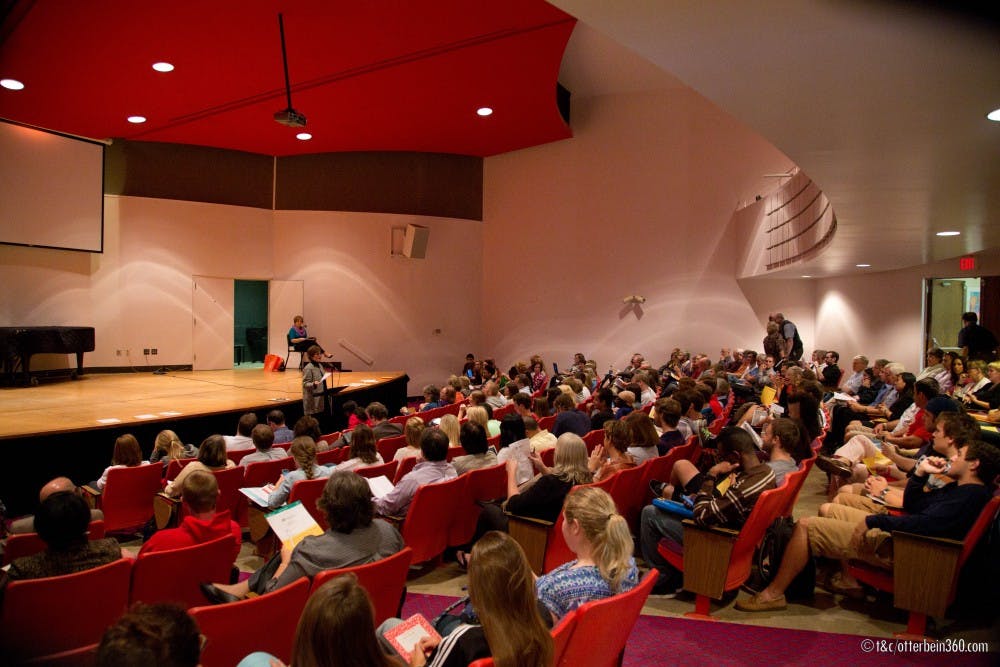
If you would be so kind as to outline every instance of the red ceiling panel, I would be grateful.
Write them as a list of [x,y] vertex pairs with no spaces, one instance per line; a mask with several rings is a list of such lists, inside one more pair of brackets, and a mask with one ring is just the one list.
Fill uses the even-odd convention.
[[[3,27],[4,42],[0,47],[0,77],[16,78],[27,84],[23,91],[0,90],[0,117],[94,138],[116,137],[206,145],[275,155],[354,150],[417,150],[486,156],[570,137],[555,105],[555,84],[563,51],[575,22],[570,16],[539,0],[510,0],[499,4],[456,0],[342,3],[319,0],[245,0],[238,2],[123,1],[61,2],[40,0]],[[313,141],[297,141],[294,130],[274,123],[271,115],[286,107],[277,20],[279,10],[284,13],[293,106],[306,116]],[[150,69],[160,59],[174,63],[176,70],[166,75]],[[479,118],[474,110],[485,103],[496,110],[492,118]],[[125,120],[132,113],[149,118],[144,125],[132,125]]]

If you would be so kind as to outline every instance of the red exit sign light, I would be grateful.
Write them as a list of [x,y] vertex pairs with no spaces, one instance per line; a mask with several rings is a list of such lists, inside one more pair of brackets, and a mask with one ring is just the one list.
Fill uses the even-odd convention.
[[975,257],[971,256],[961,257],[959,261],[959,266],[960,270],[965,271],[970,271],[975,270]]

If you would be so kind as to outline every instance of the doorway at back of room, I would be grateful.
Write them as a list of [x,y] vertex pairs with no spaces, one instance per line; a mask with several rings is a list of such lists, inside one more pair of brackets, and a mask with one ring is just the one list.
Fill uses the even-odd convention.
[[234,280],[234,368],[262,368],[268,345],[268,280]]
[[973,277],[963,276],[950,278],[932,278],[926,280],[925,305],[925,348],[939,347],[946,351],[958,351],[957,339],[958,333],[962,326],[962,313],[973,312],[977,314],[980,324],[995,332],[1000,332],[1000,276],[983,276]]

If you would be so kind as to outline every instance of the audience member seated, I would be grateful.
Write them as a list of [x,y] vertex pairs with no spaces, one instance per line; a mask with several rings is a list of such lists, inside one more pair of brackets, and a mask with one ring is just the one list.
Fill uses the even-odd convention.
[[[857,401],[850,401],[833,409],[830,426],[823,447],[825,452],[830,452],[844,443],[845,430],[854,419],[890,418],[893,404],[897,401],[899,394],[896,386],[905,370],[901,363],[886,363],[881,370],[881,378],[882,386],[868,403],[863,402],[867,396],[860,393]],[[911,402],[907,402],[894,418],[898,418]]]
[[635,403],[636,397],[634,392],[628,389],[620,390],[614,401],[615,408],[614,417],[617,421],[622,419],[635,409]]
[[333,470],[342,471],[354,471],[360,469],[383,464],[383,459],[376,449],[376,442],[373,431],[369,426],[362,424],[355,427],[353,431],[348,455],[348,459],[337,465]]
[[245,413],[240,417],[237,428],[237,434],[233,436],[224,436],[227,451],[241,451],[253,449],[252,432],[258,423],[258,419],[254,413]]
[[987,376],[989,383],[984,386],[979,390],[971,394],[966,393],[964,399],[970,410],[991,410],[1000,408],[1000,361],[992,361],[987,366]]
[[[877,423],[870,427],[863,425],[861,421],[851,421],[845,432],[845,442],[857,435],[865,435],[871,438],[879,438],[887,434],[897,438],[905,437],[915,422],[919,425],[922,421],[922,411],[928,401],[939,395],[939,386],[936,380],[932,378],[926,378],[914,383],[914,402],[903,412],[898,420]],[[902,445],[902,441],[893,443]]]
[[421,459],[412,470],[401,479],[394,489],[384,496],[375,500],[375,508],[381,516],[400,517],[405,516],[418,488],[426,484],[432,484],[456,477],[455,468],[446,459],[448,448],[448,437],[438,429],[425,429],[420,436]]
[[548,395],[532,398],[531,413],[539,419],[553,415],[554,411],[550,406],[554,403],[555,399],[562,393],[558,386],[549,388],[547,393],[551,395],[551,399]]
[[963,362],[960,356],[955,360],[954,364],[960,364],[964,363],[965,371],[961,376],[952,395],[958,400],[962,400],[967,405],[966,395],[971,396],[983,388],[990,384],[990,382],[986,375],[987,371],[987,363],[980,360],[971,360],[967,362]]
[[571,432],[583,437],[591,430],[591,419],[583,412],[576,410],[576,403],[571,396],[564,394],[555,399],[554,406],[556,418],[551,431],[557,438],[564,433]]
[[[850,576],[846,565],[849,560],[857,559],[890,571],[893,565],[892,532],[898,530],[915,534],[957,540],[962,540],[991,496],[993,482],[1000,471],[1000,450],[978,440],[962,447],[951,460],[950,470],[944,458],[933,456],[922,459],[907,482],[903,503],[904,515],[870,514],[862,510],[842,505],[830,505],[827,517],[805,517],[799,520],[785,550],[775,578],[765,589],[750,598],[737,600],[735,608],[745,611],[766,611],[786,608],[785,591],[812,555],[842,560],[841,569],[825,586],[831,593],[857,596],[861,591],[860,584]],[[943,474],[957,482],[929,492],[923,491],[927,476]]]
[[[50,495],[62,492],[69,492],[81,496],[81,490],[68,477],[57,477],[43,485],[39,492],[39,504],[43,503]],[[11,522],[8,533],[15,534],[32,533],[36,532],[33,515],[27,515]],[[104,519],[103,511],[96,509],[90,510],[91,521]]]
[[522,416],[533,416],[537,419],[548,415],[536,415],[533,411],[533,400],[529,394],[523,394],[516,391],[510,400],[514,403],[514,412]]
[[614,401],[614,395],[610,389],[606,388],[598,389],[594,394],[593,407],[590,417],[590,431],[601,429],[606,421],[614,419],[613,405]]
[[939,384],[941,393],[950,394],[954,386],[951,375],[951,369],[944,366],[943,363],[944,353],[940,348],[932,347],[926,352],[926,367],[915,377],[918,381],[925,378],[934,378]]
[[[477,543],[469,560],[468,593],[478,623],[464,622],[450,625],[450,633],[440,624],[439,631],[445,630],[440,640],[422,638],[410,662],[411,667],[448,667],[469,664],[477,659],[492,657],[496,667],[546,667],[552,663],[553,641],[546,623],[538,609],[534,577],[523,551],[515,541],[504,533],[490,532]],[[377,631],[380,636],[402,621],[389,618]],[[385,649],[392,648],[384,641]]]
[[485,403],[493,406],[494,410],[504,407],[507,403],[507,399],[499,393],[499,385],[494,381],[489,381],[484,385],[483,390],[486,397]]
[[306,436],[294,438],[289,452],[296,465],[296,469],[282,475],[276,483],[275,488],[268,497],[268,505],[269,509],[275,509],[285,504],[296,481],[324,478],[330,475],[332,468],[319,465],[316,461],[317,450],[315,441]]
[[552,449],[555,445],[557,437],[546,429],[540,429],[535,418],[530,416],[523,419],[526,434],[530,442],[532,453],[538,453],[547,449]]
[[163,430],[158,433],[154,441],[154,447],[149,459],[150,463],[162,462],[165,471],[170,461],[197,457],[198,450],[193,444],[183,444],[173,430]]
[[[296,423],[293,429],[293,440],[298,437],[305,436],[312,438],[314,442],[321,443],[321,432],[319,423],[317,419],[308,415],[303,415]],[[321,450],[326,448],[318,444],[317,447]]]
[[[325,583],[309,597],[298,623],[292,649],[291,664],[315,666],[364,665],[368,667],[406,667],[401,658],[387,655],[378,642],[373,620],[374,612],[368,593],[358,584],[357,577],[351,572]],[[238,663],[237,667],[285,667],[278,659],[268,653],[254,652]]]
[[148,461],[143,461],[140,445],[134,436],[130,434],[123,434],[116,439],[111,463],[103,472],[99,479],[91,485],[98,490],[103,491],[107,481],[108,473],[111,469],[144,465],[148,465]]
[[497,461],[502,464],[512,460],[516,466],[516,477],[518,485],[524,484],[534,476],[534,468],[531,460],[532,448],[526,432],[524,421],[520,415],[508,414],[502,419],[500,427],[500,449],[497,455]]
[[256,462],[261,462],[280,459],[288,457],[288,453],[282,448],[276,448],[272,446],[275,439],[271,427],[265,424],[259,424],[252,429],[251,437],[256,451],[243,457],[239,464],[244,467]]
[[12,580],[34,579],[59,576],[91,569],[118,560],[122,555],[118,543],[112,538],[88,541],[88,529],[91,518],[90,511],[85,500],[75,493],[66,491],[50,494],[41,505],[34,519],[34,528],[47,547],[45,551],[13,560],[6,575]]
[[460,427],[460,442],[467,454],[454,458],[451,462],[458,475],[477,469],[495,466],[498,462],[496,455],[489,447],[486,432],[480,424],[468,420]]
[[656,457],[659,455],[658,448],[659,438],[652,419],[642,411],[635,411],[626,417],[623,422],[629,427],[629,439],[630,445],[627,449],[627,453],[633,458],[637,465]]
[[197,460],[188,464],[180,471],[175,479],[167,483],[164,493],[175,498],[181,497],[181,490],[188,475],[198,471],[209,472],[235,467],[235,463],[226,458],[226,448],[223,436],[215,434],[208,437],[202,442],[199,448]]
[[199,665],[203,638],[194,620],[179,606],[164,603],[149,605],[138,603],[106,630],[98,647],[95,664],[99,667],[193,667]]
[[796,471],[800,461],[811,456],[812,452],[799,427],[794,421],[788,418],[778,418],[766,423],[761,432],[763,449],[768,456],[767,464],[775,474],[775,486],[781,486],[785,480],[785,475]]
[[479,390],[472,390],[469,395],[467,403],[460,406],[458,417],[460,420],[466,418],[466,412],[469,407],[481,406],[486,404],[486,397],[483,391]]
[[418,461],[421,460],[422,454],[420,444],[422,434],[426,428],[425,423],[420,417],[410,417],[406,422],[404,426],[404,432],[406,445],[398,449],[393,456],[393,460],[400,461],[406,458],[412,457],[416,457]]
[[[889,507],[900,508],[903,504],[903,492],[907,479],[891,479],[886,476],[874,474],[867,477],[863,484],[850,484],[841,488],[832,502],[864,510],[870,513],[886,513]],[[946,411],[939,414],[934,422],[932,446],[920,450],[919,456],[935,455],[950,460],[962,446],[981,438],[982,433],[977,421],[967,413],[951,412]],[[946,475],[928,476],[925,486],[927,490],[938,488],[951,481]],[[828,503],[820,507],[820,516],[827,516]],[[905,459],[915,466],[920,456],[913,459]],[[913,475],[911,469],[907,476]],[[894,470],[899,475],[899,469]]]
[[831,350],[825,353],[822,369],[817,374],[818,378],[823,386],[829,391],[833,391],[837,389],[841,379],[841,370],[839,366],[839,353],[835,351]]
[[460,426],[458,418],[454,415],[443,415],[438,421],[438,428],[448,437],[449,443],[449,448],[455,448],[460,447]]
[[218,482],[213,474],[205,472],[196,472],[187,476],[182,488],[182,500],[188,511],[178,527],[157,531],[141,547],[138,555],[192,546],[211,541],[229,534],[233,535],[235,543],[234,561],[238,557],[242,538],[241,528],[237,522],[231,520],[231,513],[227,510],[217,513],[216,508],[219,495]]
[[534,362],[531,368],[530,379],[531,377],[531,388],[532,392],[537,392],[546,389],[548,386],[549,380],[544,368],[543,362],[539,360]]
[[637,466],[636,460],[626,452],[631,441],[631,428],[623,421],[609,421],[604,424],[604,440],[603,445],[597,445],[589,457],[588,467],[593,473],[595,482],[601,481],[622,470]]
[[[775,487],[775,474],[771,468],[758,459],[754,442],[750,435],[740,428],[724,428],[717,439],[720,462],[702,474],[690,461],[683,460],[675,462],[669,484],[657,485],[661,498],[680,500],[682,495],[693,496],[693,520],[700,525],[714,525],[735,529],[741,528],[762,493]],[[658,552],[660,539],[667,538],[675,545],[683,545],[683,527],[681,517],[660,509],[651,504],[642,510],[640,543],[643,559],[659,571],[659,579],[653,590],[656,595],[675,595],[683,583],[682,574],[670,565]],[[735,473],[724,493],[720,496],[715,485]]]
[[441,399],[441,389],[435,385],[429,384],[424,387],[422,391],[424,401],[420,404],[416,410],[405,407],[401,408],[401,414],[412,414],[416,412],[422,412],[446,405]]
[[638,584],[638,572],[633,556],[633,542],[627,522],[618,512],[611,496],[600,488],[583,487],[570,491],[565,500],[563,532],[567,545],[576,558],[539,577],[537,581],[538,597],[552,615],[554,623],[584,603],[609,597],[632,589]]
[[852,372],[844,374],[844,379],[836,390],[848,396],[856,396],[861,388],[864,376],[864,372],[868,365],[868,358],[863,355],[856,355],[852,360]]
[[662,431],[658,439],[657,448],[658,455],[665,455],[671,448],[685,444],[686,438],[683,433],[678,429],[682,414],[682,404],[673,398],[660,398],[655,405],[655,413],[657,422]]
[[490,417],[491,409],[488,405],[470,407],[467,412],[468,421],[476,423],[483,427],[488,437],[495,437],[500,435],[500,422]]
[[338,471],[330,475],[317,502],[318,508],[325,513],[330,527],[321,535],[306,536],[293,549],[285,543],[280,551],[246,580],[232,585],[220,583],[202,584],[202,591],[211,602],[216,604],[245,598],[251,592],[262,595],[292,583],[302,577],[313,577],[322,570],[349,567],[374,562],[396,553],[404,547],[402,538],[396,528],[381,519],[374,518],[374,508],[367,480],[352,472]]
[[281,410],[275,409],[269,412],[267,416],[267,422],[274,434],[274,442],[279,444],[290,443],[294,438],[294,432],[286,426],[284,413]]

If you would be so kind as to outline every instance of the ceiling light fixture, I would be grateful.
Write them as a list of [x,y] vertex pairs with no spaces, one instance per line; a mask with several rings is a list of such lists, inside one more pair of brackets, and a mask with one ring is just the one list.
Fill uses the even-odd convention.
[[25,86],[21,81],[14,79],[9,78],[0,79],[0,86],[7,89],[12,90],[22,90]]
[[162,62],[157,62],[152,65],[152,68],[156,71],[165,73],[170,72],[174,70],[174,65],[168,62],[164,62],[160,61]]
[[805,278],[810,278],[813,276],[809,275],[803,275],[800,277]]
[[855,265],[858,268],[868,268],[872,265],[865,263],[860,263]]
[[957,236],[962,233],[959,231],[942,231],[936,233],[936,236],[943,237]]
[[483,117],[487,117],[493,114],[493,109],[489,107],[480,107],[476,112],[479,116]]
[[305,132],[301,132],[296,135],[297,140],[306,141],[311,140],[313,135],[309,133]]
[[987,114],[987,118],[992,121],[1000,122],[1000,107]]
[[132,115],[127,118],[128,122],[135,124],[141,124],[146,122],[146,117],[139,115]]

